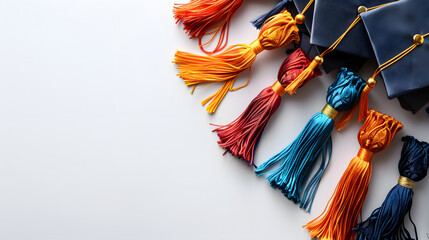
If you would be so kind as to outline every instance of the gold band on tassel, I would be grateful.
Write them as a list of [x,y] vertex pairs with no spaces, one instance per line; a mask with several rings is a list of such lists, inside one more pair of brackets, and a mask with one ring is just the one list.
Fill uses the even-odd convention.
[[334,120],[338,113],[338,111],[333,108],[333,107],[328,104],[327,103],[323,109],[322,108],[322,113],[329,117],[330,118]]
[[257,40],[256,40],[249,44],[250,48],[254,51],[255,54],[258,54],[264,50],[264,49],[259,40],[258,38]]
[[275,93],[279,96],[281,97],[285,92],[285,91],[282,85],[279,81],[277,81],[273,84],[272,88]]
[[415,182],[412,180],[406,177],[402,176],[400,176],[398,180],[398,184],[404,187],[411,189],[413,189],[415,185]]
[[367,149],[361,147],[358,152],[357,157],[358,157],[362,160],[368,162],[370,162],[374,154],[374,153],[370,151]]

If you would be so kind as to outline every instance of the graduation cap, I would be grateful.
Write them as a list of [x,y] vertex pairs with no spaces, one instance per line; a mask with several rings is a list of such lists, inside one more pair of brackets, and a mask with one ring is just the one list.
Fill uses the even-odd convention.
[[[362,67],[366,60],[366,59],[358,56],[354,56],[345,52],[335,50],[329,54],[324,57],[325,60],[323,64],[323,67],[326,73],[330,72],[341,67],[347,67],[347,68],[357,72]],[[315,3],[313,3],[313,6],[308,9],[305,14],[306,20],[300,28],[300,32],[302,32],[301,40],[299,44],[298,44],[301,49],[305,50],[309,49],[308,54],[313,58],[323,52],[326,48],[318,46],[312,45],[310,41],[310,36],[313,35],[313,24],[314,20]],[[296,10],[295,11],[299,12],[303,10],[307,4],[309,0],[293,0],[294,5]],[[341,33],[337,34],[337,37],[343,33],[348,26],[343,28]],[[288,9],[292,14],[295,12],[288,8]],[[336,40],[335,38],[329,45],[328,47]]]
[[[312,30],[314,7],[314,3],[311,3],[305,12],[305,20],[303,24],[297,25],[300,32],[300,42],[296,46],[297,48],[301,48],[313,58],[323,52],[325,48],[313,45],[310,42],[310,37]],[[359,71],[366,59],[348,54],[343,52],[334,51],[327,55],[323,64],[323,67],[326,73],[330,72],[341,67],[346,67],[355,71]],[[260,16],[254,20],[252,22],[255,27],[260,28],[265,20],[284,9],[284,8],[294,16],[302,12],[306,8],[310,1],[310,0],[283,0],[268,12]],[[346,26],[343,31],[347,28]]]
[[417,46],[394,64],[385,69],[381,72],[389,98],[399,97],[402,107],[415,113],[425,105],[429,100],[429,76],[427,73],[427,59],[429,55],[429,38],[424,38],[425,34],[429,33],[429,2],[426,0],[402,0],[371,11],[360,14],[375,53],[378,64],[382,64],[400,53],[409,47],[416,41],[421,41],[421,45]]
[[[315,0],[314,13],[312,26],[311,43],[323,47],[328,48],[344,31],[354,20],[358,15],[361,12],[372,7],[380,6],[380,5],[394,1],[395,0]],[[370,41],[366,33],[365,28],[362,22],[358,22],[348,33],[347,35],[336,48],[336,50],[365,58],[374,58],[374,54],[371,45]]]
[[[429,102],[429,87],[426,87],[406,94],[399,97],[398,98],[402,108],[415,114]],[[425,110],[429,113],[429,107]]]

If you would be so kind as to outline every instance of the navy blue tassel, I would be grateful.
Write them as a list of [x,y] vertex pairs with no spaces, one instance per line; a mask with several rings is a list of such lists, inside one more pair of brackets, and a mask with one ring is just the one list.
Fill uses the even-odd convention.
[[[271,184],[271,187],[280,189],[286,197],[296,203],[300,203],[300,207],[309,212],[321,178],[329,163],[332,148],[332,144],[330,138],[334,125],[334,120],[329,117],[322,112],[318,112],[311,118],[302,131],[293,142],[279,153],[274,156],[266,162],[255,169],[257,175],[270,174],[267,178]],[[336,80],[333,84],[329,87],[326,100],[329,105],[337,111],[345,111],[354,107],[357,103],[361,93],[365,85],[365,81],[352,72],[345,68],[341,68]],[[320,154],[322,154],[322,159],[320,167],[310,180],[308,180],[310,174]],[[271,172],[264,172],[270,167],[280,162],[279,168]],[[302,199],[300,198],[305,187]]]
[[[404,220],[407,214],[414,228],[416,239],[418,239],[417,234],[416,227],[411,218],[410,211],[412,205],[413,189],[398,184],[391,189],[381,207],[374,210],[370,217],[366,220],[358,224],[354,230],[358,232],[357,240],[371,240],[375,239],[390,240],[413,240],[410,233],[406,228],[404,224]],[[402,138],[404,142],[398,167],[400,175],[409,179],[415,182],[422,180],[427,174],[428,166],[429,144],[425,142],[421,142],[410,136]]]
[[276,6],[266,13],[265,13],[250,22],[258,29],[261,29],[266,20],[275,15],[279,13],[283,10],[285,9],[286,5],[292,1],[293,0],[282,0],[281,2],[276,5]]

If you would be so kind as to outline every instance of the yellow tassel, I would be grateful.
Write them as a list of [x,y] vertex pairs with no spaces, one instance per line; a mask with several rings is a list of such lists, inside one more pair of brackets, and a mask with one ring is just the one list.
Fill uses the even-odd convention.
[[232,87],[239,74],[248,69],[250,69],[256,58],[256,55],[265,50],[275,49],[288,44],[293,41],[299,42],[299,31],[294,20],[289,12],[284,11],[269,19],[260,32],[258,39],[250,44],[239,44],[231,46],[221,53],[216,55],[203,56],[185,52],[177,51],[173,63],[178,64],[179,76],[183,79],[186,85],[195,87],[200,84],[211,84],[220,82],[224,83],[220,90],[202,102],[202,104],[210,103],[207,109],[208,112],[213,113],[227,92],[239,89],[240,87],[233,89]]
[[226,81],[223,85],[218,91],[208,98],[202,101],[201,104],[204,105],[208,102],[211,101],[208,106],[207,105],[206,111],[210,113],[214,113],[216,110],[221,101],[228,91],[230,91],[232,87],[234,82],[233,80],[228,80],[230,81]]

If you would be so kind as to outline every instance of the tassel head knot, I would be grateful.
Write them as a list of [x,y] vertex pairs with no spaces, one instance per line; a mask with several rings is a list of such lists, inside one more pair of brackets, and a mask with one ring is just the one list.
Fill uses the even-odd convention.
[[391,142],[397,132],[403,128],[403,125],[397,120],[390,116],[381,113],[374,110],[370,109],[369,114],[366,120],[362,126],[359,134],[358,135],[358,140],[362,148],[366,149],[374,153],[384,150]]
[[338,111],[345,111],[350,109],[354,107],[357,103],[359,99],[360,94],[365,85],[365,81],[357,75],[346,68],[341,68],[337,77],[336,81],[329,87],[327,96],[326,100],[328,104]]
[[428,168],[429,148],[429,144],[426,142],[418,140],[411,136],[406,136],[401,139],[405,142],[401,152],[401,156],[400,161],[398,167],[400,175],[408,178],[416,182],[421,180],[426,177]]
[[260,42],[264,49],[269,50],[275,49],[286,45],[293,41],[296,43],[298,43],[300,39],[299,34],[299,30],[294,21],[294,20],[289,12],[285,10],[269,19],[267,21],[262,27],[258,38]]

